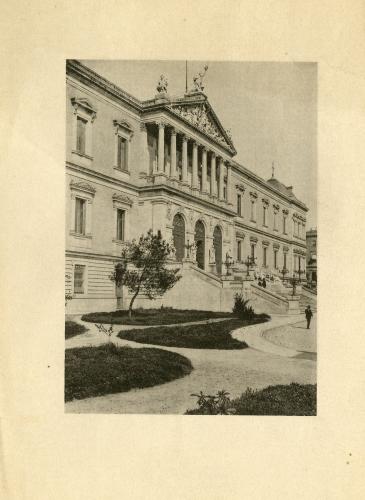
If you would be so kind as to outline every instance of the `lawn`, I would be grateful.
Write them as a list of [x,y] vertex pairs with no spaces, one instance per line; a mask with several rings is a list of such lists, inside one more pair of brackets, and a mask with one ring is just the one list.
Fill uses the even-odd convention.
[[202,395],[204,394],[197,395],[198,399],[198,408],[192,410],[188,410],[185,414],[194,415],[220,414],[247,415],[268,415],[303,416],[315,416],[317,411],[316,400],[317,385],[291,383],[290,385],[283,385],[269,386],[261,390],[255,390],[248,388],[238,399],[230,400],[228,396],[224,399],[217,394],[216,396]]
[[218,318],[232,317],[232,312],[220,312],[193,310],[181,310],[170,308],[146,309],[139,308],[133,311],[132,318],[128,318],[128,311],[124,310],[120,310],[111,312],[98,312],[86,314],[82,316],[82,320],[96,323],[138,325],[161,325],[176,324]]
[[112,342],[96,347],[87,347],[67,349],[65,353],[65,401],[70,401],[74,399],[81,399],[109,394],[129,391],[134,388],[150,387],[179,378],[189,374],[193,368],[190,360],[176,353],[154,348],[143,348],[117,347]]
[[140,343],[172,347],[178,347],[202,349],[242,349],[248,347],[246,343],[237,340],[231,337],[230,332],[234,329],[252,324],[259,323],[267,321],[269,317],[265,315],[257,315],[255,319],[250,321],[248,320],[230,319],[220,322],[181,326],[155,328],[151,328],[120,331],[118,335],[119,338],[134,341]]
[[89,330],[84,326],[73,321],[65,321],[65,339],[68,339],[77,335],[84,333]]

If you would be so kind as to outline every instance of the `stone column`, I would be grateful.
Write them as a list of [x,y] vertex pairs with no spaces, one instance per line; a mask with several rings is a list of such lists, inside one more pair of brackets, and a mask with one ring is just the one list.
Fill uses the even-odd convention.
[[224,162],[222,158],[220,158],[219,163],[219,198],[220,200],[224,200]]
[[187,144],[188,138],[184,135],[183,134],[182,153],[182,182],[186,184],[187,184],[188,173],[187,162],[188,161],[187,154]]
[[211,157],[211,181],[210,192],[211,196],[215,197],[217,196],[216,189],[216,157],[214,152],[212,152]]
[[193,145],[192,168],[192,189],[197,190],[199,190],[198,168],[198,146],[196,142],[194,140]]
[[159,122],[158,127],[159,127],[158,148],[158,173],[160,173],[164,172],[164,132],[165,124],[161,122]]
[[227,164],[227,200],[228,204],[233,205],[232,194],[232,166],[229,164]]
[[[150,167],[149,162],[148,139],[147,127],[145,123],[142,122],[140,125],[141,139],[141,145],[142,145],[140,154],[141,162],[142,166],[143,164],[142,172],[147,174],[151,173],[149,169]],[[117,158],[117,149],[118,145],[116,140],[116,149],[115,158]]]
[[175,129],[172,129],[171,134],[171,170],[170,174],[172,179],[176,179],[177,178],[176,165],[176,133]]
[[207,183],[207,151],[205,147],[203,147],[202,152],[202,191],[203,193],[207,193],[208,192]]

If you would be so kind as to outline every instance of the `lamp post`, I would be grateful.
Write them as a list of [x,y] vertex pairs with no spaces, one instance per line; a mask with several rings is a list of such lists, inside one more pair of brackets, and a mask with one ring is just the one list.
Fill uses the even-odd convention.
[[300,284],[301,280],[301,275],[306,273],[305,272],[305,271],[300,269],[299,267],[299,271],[298,269],[296,272],[298,275],[298,281]]
[[297,284],[300,282],[300,278],[296,278],[294,273],[292,278],[289,278],[289,282],[292,286],[293,287],[292,292],[292,296],[295,296],[296,288]]
[[283,283],[285,280],[285,275],[290,271],[284,267],[283,268],[281,271],[279,271],[282,276],[283,276],[282,279]]
[[226,259],[224,263],[226,267],[227,271],[226,272],[226,276],[229,276],[231,274],[230,271],[230,266],[231,268],[234,264],[234,262],[231,256],[230,256],[227,251],[226,255]]
[[242,263],[246,266],[247,270],[246,276],[249,277],[249,269],[253,267],[255,263],[256,257],[248,256],[247,256],[246,260]]

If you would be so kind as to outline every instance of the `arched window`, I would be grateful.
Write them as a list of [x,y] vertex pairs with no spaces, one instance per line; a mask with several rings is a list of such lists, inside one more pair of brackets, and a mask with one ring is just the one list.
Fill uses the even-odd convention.
[[176,260],[181,262],[184,257],[185,253],[185,223],[184,219],[181,214],[175,214],[173,221],[173,238],[174,244],[176,251]]
[[215,252],[216,270],[219,275],[223,274],[222,273],[222,232],[219,226],[216,226],[214,230],[213,237]]
[[197,248],[196,257],[198,265],[199,268],[204,269],[205,265],[205,229],[204,225],[202,221],[198,220],[195,225],[195,241]]

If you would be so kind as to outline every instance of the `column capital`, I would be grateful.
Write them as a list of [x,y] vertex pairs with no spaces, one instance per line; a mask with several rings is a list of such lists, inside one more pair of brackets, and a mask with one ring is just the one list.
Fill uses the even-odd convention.
[[147,124],[145,122],[141,122],[140,125],[140,130],[141,132],[145,132],[147,129]]
[[175,128],[173,127],[172,126],[170,131],[171,135],[172,135],[176,136],[177,134],[177,132]]
[[217,156],[215,152],[213,151],[209,152],[211,153],[211,157],[215,159],[217,158]]
[[186,134],[182,133],[184,134],[180,134],[182,135],[182,141],[184,142],[188,142],[189,138]]
[[167,125],[166,123],[162,121],[158,121],[157,124],[159,128],[160,129],[164,129]]
[[208,152],[208,148],[204,145],[201,145],[202,151],[206,153]]

